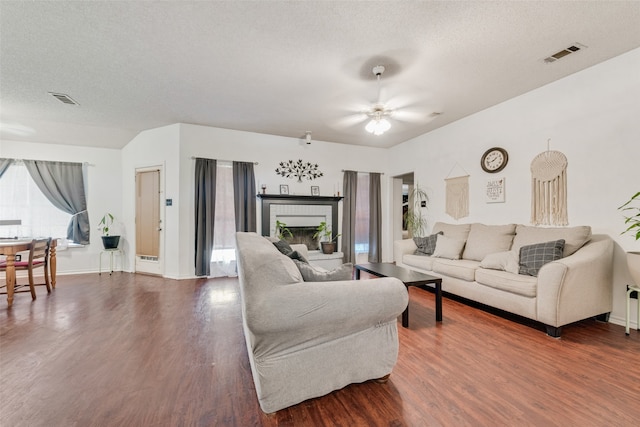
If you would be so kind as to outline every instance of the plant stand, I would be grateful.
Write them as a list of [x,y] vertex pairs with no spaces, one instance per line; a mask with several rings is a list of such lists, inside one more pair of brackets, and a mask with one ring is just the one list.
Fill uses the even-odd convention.
[[637,309],[636,330],[640,330],[640,286],[636,285],[632,286],[631,284],[627,286],[628,289],[626,293],[626,317],[625,334],[628,335],[630,334],[630,308],[631,296],[633,292],[636,292],[637,305]]
[[101,275],[102,265],[102,257],[105,253],[109,255],[109,264],[110,276],[114,270],[114,254],[120,256],[120,266],[122,270],[122,259],[124,254],[122,250],[118,248],[113,249],[105,249],[100,252],[99,265],[99,275]]

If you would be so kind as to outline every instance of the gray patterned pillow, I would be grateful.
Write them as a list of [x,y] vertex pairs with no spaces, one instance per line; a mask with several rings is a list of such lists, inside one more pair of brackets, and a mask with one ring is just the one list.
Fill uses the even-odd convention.
[[282,253],[290,258],[294,260],[298,260],[303,262],[308,263],[308,261],[303,255],[298,252],[293,250],[289,243],[284,240],[280,240],[273,243],[276,248]]
[[519,274],[534,276],[537,276],[540,269],[545,264],[562,258],[565,242],[565,240],[561,239],[560,240],[552,241],[520,247],[519,266]]
[[320,270],[309,264],[294,260],[294,262],[302,275],[304,281],[311,281],[315,282],[326,281],[330,281],[351,280],[353,271],[353,263],[344,263],[342,266],[330,271]]
[[426,237],[412,237],[417,247],[414,253],[416,255],[432,255],[434,251],[436,246],[437,236],[444,233],[441,231]]

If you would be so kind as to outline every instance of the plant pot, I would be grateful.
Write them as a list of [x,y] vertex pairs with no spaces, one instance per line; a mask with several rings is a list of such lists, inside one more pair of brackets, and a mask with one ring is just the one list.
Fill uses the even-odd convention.
[[640,252],[627,252],[627,262],[629,271],[636,285],[640,286]]
[[102,236],[102,238],[104,249],[114,249],[118,248],[119,240],[120,240],[120,236]]
[[335,242],[321,242],[321,249],[323,254],[333,254],[335,251]]

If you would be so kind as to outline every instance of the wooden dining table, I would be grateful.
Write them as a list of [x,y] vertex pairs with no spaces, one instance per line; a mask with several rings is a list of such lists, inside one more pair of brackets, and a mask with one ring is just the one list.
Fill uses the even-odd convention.
[[[12,306],[16,281],[15,268],[15,255],[20,252],[31,250],[32,239],[11,239],[9,240],[0,240],[0,255],[6,255],[6,271],[5,271],[7,290],[7,299],[8,307]],[[57,265],[56,262],[56,253],[57,239],[52,237],[49,254],[49,264],[51,285],[55,290]]]

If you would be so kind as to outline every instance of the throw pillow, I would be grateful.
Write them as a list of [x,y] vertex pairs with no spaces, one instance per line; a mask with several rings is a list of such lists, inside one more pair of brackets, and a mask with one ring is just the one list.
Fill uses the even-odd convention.
[[482,260],[479,267],[489,269],[500,270],[515,274],[519,274],[519,266],[518,253],[514,251],[502,251],[504,252],[499,252],[487,254]]
[[591,227],[587,226],[561,227],[545,227],[518,225],[516,228],[516,235],[510,249],[518,251],[522,246],[558,240],[561,239],[565,240],[563,255],[565,258],[573,254],[588,242],[592,236]]
[[562,258],[565,242],[565,240],[562,239],[553,241],[520,247],[519,273],[524,275],[537,276],[540,269],[545,264]]
[[437,240],[435,249],[432,256],[435,257],[450,259],[459,259],[465,244],[465,241],[447,237],[446,235],[437,235]]
[[516,224],[498,225],[488,225],[477,223],[473,223],[471,227],[466,243],[462,258],[465,259],[479,261],[483,260],[486,255],[510,250],[515,233]]
[[416,255],[432,255],[435,249],[437,238],[438,235],[442,235],[443,233],[442,231],[435,234],[425,237],[412,237],[417,247],[414,253]]
[[293,250],[289,243],[284,240],[280,240],[273,243],[276,248],[283,254],[294,260],[298,260],[307,263],[309,262],[298,252]]
[[342,266],[330,271],[326,271],[318,269],[311,265],[297,260],[293,260],[302,275],[304,281],[313,281],[315,282],[326,281],[352,280],[353,264],[351,263],[344,263]]
[[452,224],[437,222],[433,225],[432,233],[437,233],[441,231],[447,236],[458,240],[462,240],[466,242],[468,236],[471,228],[471,224]]

